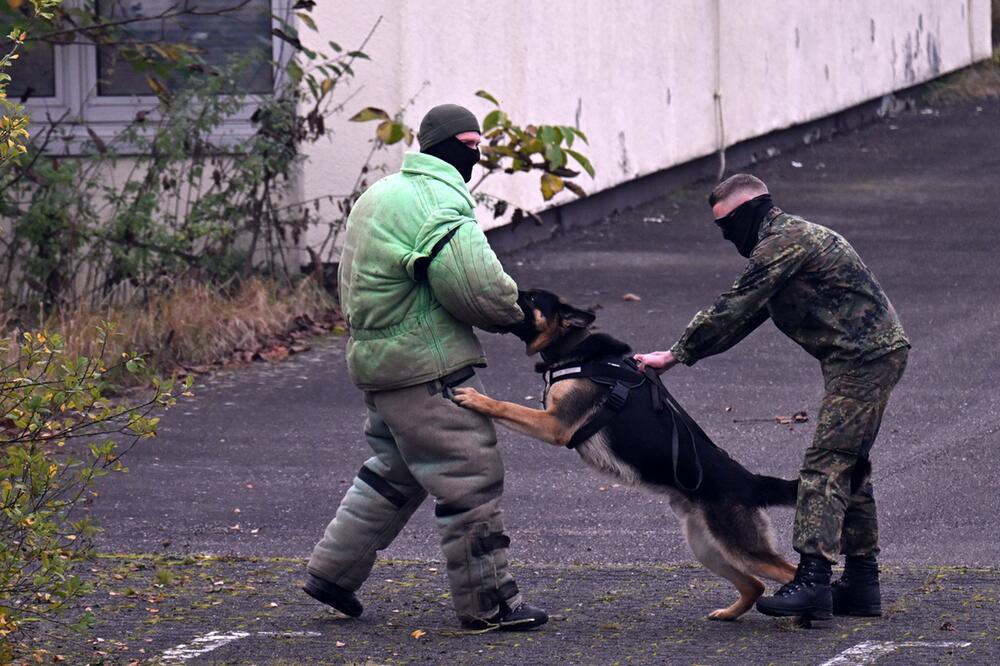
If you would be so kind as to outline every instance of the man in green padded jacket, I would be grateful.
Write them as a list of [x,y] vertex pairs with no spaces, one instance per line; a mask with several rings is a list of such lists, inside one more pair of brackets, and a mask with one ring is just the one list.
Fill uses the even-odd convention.
[[367,412],[364,434],[374,453],[363,465],[309,559],[305,592],[351,617],[359,616],[363,609],[355,594],[371,572],[377,552],[390,544],[428,494],[433,496],[454,607],[463,626],[473,629],[523,630],[540,626],[548,620],[546,613],[525,603],[509,570],[507,552],[510,539],[504,533],[499,506],[505,474],[491,419],[453,403],[452,389],[461,385],[483,390],[473,368],[487,363],[473,327],[500,333],[525,321],[514,280],[506,274],[474,217],[474,202],[466,186],[479,159],[480,127],[474,115],[463,107],[447,104],[432,108],[422,120],[418,135],[420,152],[406,153],[400,172],[377,181],[358,200],[350,213],[339,271],[340,303],[349,328],[346,357],[353,382],[363,391]]
[[[868,458],[892,389],[904,373],[910,344],[893,307],[875,277],[848,242],[832,230],[785,213],[773,205],[766,184],[750,174],[737,174],[719,184],[708,197],[717,225],[749,263],[735,283],[708,308],[697,313],[678,341],[667,351],[635,355],[640,364],[662,372],[681,362],[689,366],[701,359],[728,350],[768,319],[821,363],[826,388],[812,445],[806,450],[801,474],[792,542],[801,560],[794,580],[757,602],[757,609],[768,615],[829,619],[831,613],[872,616],[881,614],[877,562],[878,547],[876,514]],[[830,587],[831,567],[841,553],[847,556],[844,577]]]

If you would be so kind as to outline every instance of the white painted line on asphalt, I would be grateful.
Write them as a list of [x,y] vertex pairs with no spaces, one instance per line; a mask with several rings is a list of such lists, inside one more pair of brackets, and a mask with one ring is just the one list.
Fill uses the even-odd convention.
[[239,631],[227,633],[213,632],[194,638],[190,644],[181,644],[164,652],[160,657],[160,662],[182,662],[207,653],[232,642],[250,636],[248,632]]
[[181,644],[164,652],[158,659],[162,663],[183,662],[205,654],[228,644],[254,635],[268,637],[317,637],[322,635],[318,632],[308,631],[264,631],[252,632],[237,631],[226,633],[214,631],[195,638],[189,643]]
[[942,642],[910,641],[866,641],[844,651],[832,659],[822,663],[820,666],[861,666],[874,663],[878,659],[901,648],[918,647],[947,648],[963,648],[971,646],[971,642],[946,641]]

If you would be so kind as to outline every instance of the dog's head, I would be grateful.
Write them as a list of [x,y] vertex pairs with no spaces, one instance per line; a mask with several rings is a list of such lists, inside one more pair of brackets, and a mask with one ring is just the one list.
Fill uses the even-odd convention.
[[596,317],[594,312],[572,306],[551,292],[537,289],[519,292],[518,302],[525,314],[525,321],[518,327],[511,329],[526,343],[526,354],[531,355],[543,351],[571,332],[582,329],[587,329],[594,321]]

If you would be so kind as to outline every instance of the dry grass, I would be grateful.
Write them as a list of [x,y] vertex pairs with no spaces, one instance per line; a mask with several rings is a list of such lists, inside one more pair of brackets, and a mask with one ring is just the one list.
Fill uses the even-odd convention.
[[1000,98],[1000,48],[996,48],[991,59],[987,60],[944,77],[932,84],[927,98],[930,103],[950,103],[975,100],[979,99]]
[[294,288],[281,287],[274,282],[256,278],[245,281],[231,293],[224,293],[219,287],[195,283],[184,284],[141,305],[101,309],[84,307],[46,317],[41,329],[61,333],[65,341],[67,355],[92,355],[98,352],[94,333],[101,322],[114,322],[117,331],[107,351],[108,358],[118,357],[124,350],[145,354],[157,371],[168,373],[183,367],[212,365],[230,359],[235,351],[260,349],[292,330],[302,327],[302,321],[329,319],[335,306],[331,298],[313,280],[307,279]]

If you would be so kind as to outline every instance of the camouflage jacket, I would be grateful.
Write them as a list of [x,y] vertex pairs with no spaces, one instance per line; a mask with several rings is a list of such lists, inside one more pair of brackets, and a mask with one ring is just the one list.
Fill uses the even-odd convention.
[[893,350],[911,346],[897,315],[875,277],[848,242],[837,232],[773,208],[761,226],[759,241],[744,272],[729,289],[718,297],[712,306],[697,313],[671,351],[680,362],[690,366],[700,359],[726,351],[770,318],[779,329],[822,363],[824,376],[828,379]]

